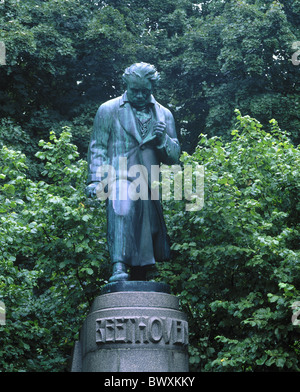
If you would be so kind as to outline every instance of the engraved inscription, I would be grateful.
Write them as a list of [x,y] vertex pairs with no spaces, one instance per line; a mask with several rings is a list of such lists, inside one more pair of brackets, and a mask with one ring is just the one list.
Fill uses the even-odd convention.
[[177,319],[162,317],[112,317],[110,318],[102,318],[96,320],[96,342],[100,344],[107,343],[131,343],[135,344],[144,343],[152,343],[156,344],[160,343],[165,344],[184,345],[188,345],[188,324],[186,321]]

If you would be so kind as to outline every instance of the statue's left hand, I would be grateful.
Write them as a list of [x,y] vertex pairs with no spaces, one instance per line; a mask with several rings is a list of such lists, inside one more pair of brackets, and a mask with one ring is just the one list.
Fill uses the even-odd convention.
[[157,143],[159,145],[163,144],[164,141],[166,136],[166,125],[164,122],[160,121],[158,121],[154,126],[153,133],[156,137]]
[[85,189],[86,196],[91,198],[95,198],[96,196],[96,189],[98,185],[98,182],[94,182],[94,183],[89,184]]

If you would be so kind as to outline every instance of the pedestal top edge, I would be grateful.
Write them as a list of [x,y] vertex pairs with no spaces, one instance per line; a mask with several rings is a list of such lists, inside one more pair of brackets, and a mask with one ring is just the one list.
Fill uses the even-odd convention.
[[122,292],[117,292],[102,294],[95,298],[94,302],[90,311],[91,312],[107,308],[120,308],[149,307],[166,308],[173,309],[178,309],[179,305],[179,299],[173,295],[165,293],[160,292],[134,291],[126,291]]
[[104,294],[118,292],[160,292],[170,294],[170,286],[167,284],[162,282],[144,281],[118,281],[120,282],[115,282],[107,284],[101,288],[100,294]]

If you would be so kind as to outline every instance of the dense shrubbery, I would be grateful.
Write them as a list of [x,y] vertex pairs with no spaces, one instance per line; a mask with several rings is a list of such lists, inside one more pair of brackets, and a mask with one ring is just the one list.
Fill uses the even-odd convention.
[[[191,370],[202,371],[233,371],[299,370],[299,346],[300,326],[292,324],[293,303],[300,300],[298,203],[299,183],[299,152],[272,119],[272,133],[266,133],[257,121],[237,114],[237,128],[232,133],[233,141],[224,143],[221,138],[202,136],[193,155],[182,153],[182,164],[199,164],[205,166],[205,202],[202,211],[186,212],[184,201],[165,201],[165,216],[173,243],[173,262],[158,264],[159,279],[169,283],[189,318]],[[34,181],[26,176],[26,156],[5,146],[0,151],[0,298],[6,305],[6,326],[0,326],[0,369],[4,371],[65,371],[74,341],[91,302],[109,276],[108,256],[105,237],[106,226],[104,205],[97,202],[88,202],[84,194],[86,162],[78,157],[77,148],[72,144],[69,130],[64,128],[59,138],[51,132],[49,142],[41,141],[36,158],[41,160],[43,180]]]
[[36,156],[44,162],[42,174],[44,180],[35,182],[26,177],[25,155],[3,146],[0,153],[0,175],[1,179],[0,208],[0,244],[1,248],[0,261],[0,298],[4,301],[7,311],[7,319],[6,326],[1,328],[0,368],[5,371],[62,370],[66,369],[66,361],[83,316],[104,279],[107,266],[107,260],[105,244],[105,210],[89,204],[84,195],[86,171],[86,162],[78,159],[77,147],[70,143],[70,135],[65,129],[58,140],[53,132],[49,142],[40,141],[41,150]]
[[202,370],[258,371],[263,370],[299,370],[299,326],[292,325],[292,304],[300,298],[299,229],[299,150],[293,146],[274,120],[270,121],[273,133],[266,133],[259,122],[247,116],[243,117],[237,111],[237,129],[232,131],[233,141],[225,144],[222,139],[215,137],[209,139],[203,135],[194,154],[190,156],[184,152],[181,159],[184,164],[203,164],[205,169],[205,207],[199,212],[185,213],[183,204],[174,201],[167,206],[168,220],[175,258],[172,264],[164,265],[161,272],[181,298],[181,304],[190,317],[191,341],[191,361],[193,369]]

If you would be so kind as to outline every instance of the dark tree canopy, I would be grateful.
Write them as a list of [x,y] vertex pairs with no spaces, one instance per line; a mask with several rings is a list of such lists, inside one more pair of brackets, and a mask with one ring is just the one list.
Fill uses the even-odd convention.
[[267,125],[270,118],[277,118],[281,128],[289,130],[293,141],[299,143],[299,69],[291,61],[299,27],[299,6],[294,1],[206,1],[197,6],[190,0],[144,1],[85,1],[79,0],[61,1],[8,0],[0,4],[0,40],[5,42],[7,53],[7,66],[0,67],[0,117],[10,117],[33,137],[38,139],[48,133],[55,124],[76,122],[75,140],[83,154],[93,115],[100,103],[121,93],[123,88],[121,77],[123,70],[136,60],[154,63],[164,76],[158,91],[159,97],[175,114],[184,149],[190,152],[195,148],[200,132],[210,135],[228,135],[234,116],[233,112],[236,107]]

